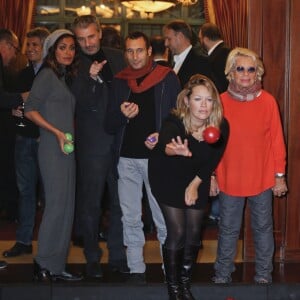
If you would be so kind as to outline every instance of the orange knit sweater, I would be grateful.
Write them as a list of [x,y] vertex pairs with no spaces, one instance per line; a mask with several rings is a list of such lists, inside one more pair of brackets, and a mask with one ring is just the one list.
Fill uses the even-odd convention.
[[223,156],[216,171],[220,190],[225,193],[234,196],[247,196],[256,195],[274,186],[275,182],[274,173],[285,173],[286,157],[286,152],[279,111],[276,101],[273,96],[263,90],[261,94],[255,100],[247,102],[242,102],[235,100],[226,92],[221,95],[224,111],[224,115],[229,123],[230,131],[228,143]]

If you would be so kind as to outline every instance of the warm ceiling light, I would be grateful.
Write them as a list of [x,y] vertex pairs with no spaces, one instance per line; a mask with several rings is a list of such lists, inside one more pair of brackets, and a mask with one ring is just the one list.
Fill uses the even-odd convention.
[[105,18],[109,18],[113,17],[114,11],[107,6],[102,4],[100,5],[95,7],[96,10],[96,14],[101,16]]
[[129,1],[123,1],[121,2],[125,7],[135,11],[149,13],[157,13],[168,9],[176,5],[175,4],[175,3],[167,1],[146,0],[135,1],[133,0],[127,0]]
[[54,6],[48,6],[40,5],[42,6],[37,6],[37,13],[41,15],[55,14],[59,14],[60,10],[60,9]]
[[196,4],[198,1],[199,0],[176,0],[184,6],[188,6]]
[[76,12],[78,16],[87,15],[91,14],[91,10],[90,7],[82,6],[78,8],[76,8]]
[[[113,10],[106,6],[102,4],[103,5],[96,6],[94,7],[95,9],[96,14],[106,18],[111,18],[113,15]],[[79,16],[92,14],[92,10],[90,7],[84,6],[80,6],[82,7],[75,8],[65,7],[65,10],[68,11],[74,12]]]

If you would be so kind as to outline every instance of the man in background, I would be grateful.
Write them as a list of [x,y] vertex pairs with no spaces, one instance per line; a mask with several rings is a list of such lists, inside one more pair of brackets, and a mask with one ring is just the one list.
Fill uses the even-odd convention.
[[164,36],[165,40],[165,46],[169,48],[173,56],[174,63],[175,63],[173,68],[179,79],[182,87],[183,88],[193,74],[201,74],[211,78],[211,73],[209,63],[207,57],[202,55],[193,47],[192,42],[193,36],[191,27],[185,21],[181,20],[174,20],[164,26],[163,31]]
[[228,81],[225,75],[225,67],[227,58],[229,53],[231,49],[225,45],[224,41],[223,41],[221,33],[219,29],[215,24],[209,23],[205,23],[200,27],[199,34],[199,39],[201,44],[206,50],[208,55],[208,59],[212,70],[212,78],[220,94],[221,93],[227,90]]
[[[198,36],[201,45],[207,52],[212,74],[212,79],[218,90],[220,94],[226,91],[229,83],[226,77],[225,72],[225,67],[228,55],[231,49],[226,46],[222,38],[221,33],[219,29],[215,24],[209,23],[204,23],[200,28]],[[219,221],[220,217],[219,210],[219,196],[217,195],[210,198],[211,202],[211,206],[210,211],[208,217],[208,224],[217,225]],[[216,180],[214,176],[212,176],[212,180]]]
[[[2,122],[2,114],[6,114],[9,110],[16,107],[21,104],[27,97],[29,93],[15,93],[7,92],[4,85],[4,75],[3,70],[4,66],[8,66],[16,57],[18,53],[19,49],[19,41],[15,33],[8,29],[0,29],[0,112],[1,116],[0,121],[0,145],[6,145],[6,134],[7,134],[5,126]],[[7,160],[13,149],[9,149],[1,147],[0,159],[0,168],[1,172],[0,177],[0,181],[5,184],[7,176],[7,168],[2,166],[7,166]],[[0,269],[6,268],[7,264],[5,261],[0,261]],[[8,154],[6,151],[3,150],[8,150]]]
[[[37,155],[38,147],[39,130],[37,126],[25,117],[23,113],[23,107],[21,106],[11,111],[16,118],[15,164],[17,184],[19,193],[18,210],[18,226],[16,232],[16,242],[12,248],[3,252],[3,257],[15,257],[24,254],[32,254],[32,241],[37,202],[37,185],[39,174]],[[27,33],[26,50],[26,54],[28,61],[28,66],[19,73],[15,91],[20,92],[25,92],[30,91],[35,77],[40,69],[43,62],[42,51],[43,53],[43,44],[46,38],[51,33],[45,28],[37,27]]]
[[20,104],[22,104],[23,100],[27,100],[28,92],[22,93],[17,93],[7,92],[4,86],[4,82],[3,71],[4,66],[8,66],[13,60],[15,60],[19,51],[19,42],[18,38],[15,33],[8,29],[0,29],[0,109],[9,109],[17,107]]
[[155,62],[161,65],[171,67],[171,65],[169,61],[169,49],[165,46],[165,42],[163,37],[159,35],[155,35],[150,38],[150,44],[152,48],[152,57]]

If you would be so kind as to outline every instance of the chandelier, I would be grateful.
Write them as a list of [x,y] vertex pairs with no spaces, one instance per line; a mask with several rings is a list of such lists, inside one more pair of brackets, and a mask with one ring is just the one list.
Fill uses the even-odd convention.
[[[64,7],[65,11],[73,13],[79,16],[84,15],[90,14],[100,16],[106,18],[112,18],[116,12],[121,13],[121,7],[120,2],[126,9],[126,18],[136,18],[136,12],[139,13],[140,18],[145,18],[149,19],[153,18],[155,13],[158,13],[169,9],[176,6],[177,4],[181,4],[183,6],[188,6],[196,4],[199,0],[123,0],[104,0],[98,1],[102,4],[97,4],[98,0],[85,0],[87,4],[77,7]],[[37,10],[38,14],[42,15],[53,14],[59,14],[61,9],[56,6],[52,6],[38,5]],[[115,3],[114,7],[111,7],[111,3]]]
[[184,6],[188,6],[196,4],[198,1],[199,0],[176,0]]
[[106,18],[111,18],[113,15],[113,10],[109,8],[109,7],[102,4],[98,5],[96,5],[88,7],[89,6],[83,6],[76,8],[67,8],[66,6],[65,10],[72,11],[76,12],[76,13],[78,16],[94,14],[95,15],[99,15]]
[[141,1],[135,0],[130,0],[126,1],[122,1],[121,3],[127,8],[131,10],[144,13],[151,14],[157,13],[168,9],[175,6],[175,3],[168,1],[145,0],[139,0]]

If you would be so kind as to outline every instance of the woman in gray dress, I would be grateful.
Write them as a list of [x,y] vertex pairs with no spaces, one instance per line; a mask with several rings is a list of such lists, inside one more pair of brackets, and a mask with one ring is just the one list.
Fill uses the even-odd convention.
[[67,153],[64,149],[64,145],[68,142],[65,132],[74,134],[74,113],[75,99],[68,86],[72,78],[76,75],[78,63],[76,42],[73,33],[64,29],[59,29],[49,35],[44,44],[44,65],[34,81],[33,86],[25,106],[25,116],[40,127],[40,139],[38,159],[45,190],[45,207],[38,237],[38,250],[34,262],[34,278],[39,281],[60,280],[70,281],[81,280],[80,276],[73,275],[65,271],[65,266],[68,253],[71,235],[74,211],[75,189],[75,164],[74,153]]

